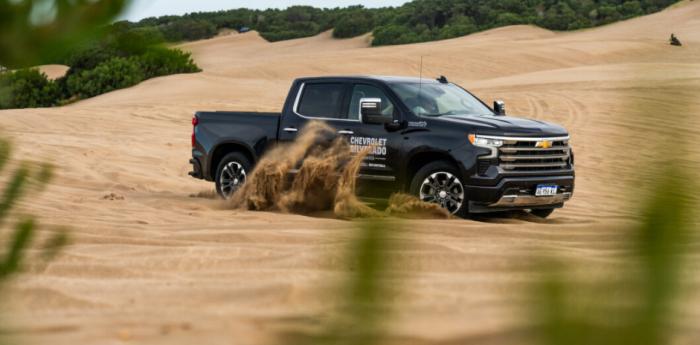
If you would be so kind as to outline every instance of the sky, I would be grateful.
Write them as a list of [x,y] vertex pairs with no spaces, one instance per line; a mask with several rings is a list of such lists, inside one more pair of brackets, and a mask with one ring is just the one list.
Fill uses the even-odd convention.
[[273,8],[279,8],[281,9],[296,5],[307,5],[317,7],[345,7],[353,5],[363,5],[369,8],[374,8],[392,6],[399,6],[409,1],[406,0],[337,0],[333,1],[315,0],[257,0],[253,1],[249,0],[245,1],[235,0],[133,0],[134,4],[119,18],[133,21],[137,21],[149,17],[168,15],[180,15],[193,12],[207,12],[240,8],[262,9]]

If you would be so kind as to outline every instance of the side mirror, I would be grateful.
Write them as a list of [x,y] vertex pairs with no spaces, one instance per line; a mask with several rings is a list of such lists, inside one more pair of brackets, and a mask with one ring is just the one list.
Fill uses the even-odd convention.
[[360,119],[361,123],[366,124],[387,124],[393,122],[393,115],[382,115],[382,103],[380,98],[362,98],[360,101]]
[[496,111],[497,115],[504,116],[506,115],[505,107],[505,103],[502,101],[494,101],[494,110]]

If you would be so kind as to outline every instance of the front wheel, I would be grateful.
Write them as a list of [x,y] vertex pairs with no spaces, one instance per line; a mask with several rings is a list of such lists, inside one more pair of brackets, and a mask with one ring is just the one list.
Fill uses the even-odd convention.
[[217,193],[225,200],[229,200],[233,195],[247,180],[248,173],[250,173],[252,166],[248,159],[242,154],[238,152],[233,152],[225,156],[220,162],[217,171],[215,180]]
[[431,203],[436,203],[453,215],[463,218],[469,218],[468,207],[464,188],[459,178],[460,175],[458,169],[448,162],[444,161],[437,161],[428,164],[419,170],[413,179],[410,190],[411,194],[417,196],[421,201]]

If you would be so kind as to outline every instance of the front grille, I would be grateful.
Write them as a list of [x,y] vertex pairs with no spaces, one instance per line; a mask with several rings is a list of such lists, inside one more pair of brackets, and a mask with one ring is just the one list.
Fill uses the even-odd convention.
[[[547,141],[546,139],[535,139],[520,138],[516,139],[505,139],[503,144],[499,149],[498,165],[506,171],[546,171],[566,169],[569,165],[570,149],[568,139],[564,140],[557,138],[558,140]],[[544,142],[548,143],[545,145],[541,144]]]

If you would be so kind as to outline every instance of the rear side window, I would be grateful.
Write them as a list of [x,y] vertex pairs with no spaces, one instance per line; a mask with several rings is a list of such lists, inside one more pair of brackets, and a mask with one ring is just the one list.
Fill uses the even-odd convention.
[[340,114],[344,85],[341,83],[323,83],[319,84],[310,84],[306,85],[302,94],[297,111],[300,115],[317,118],[340,118]]

